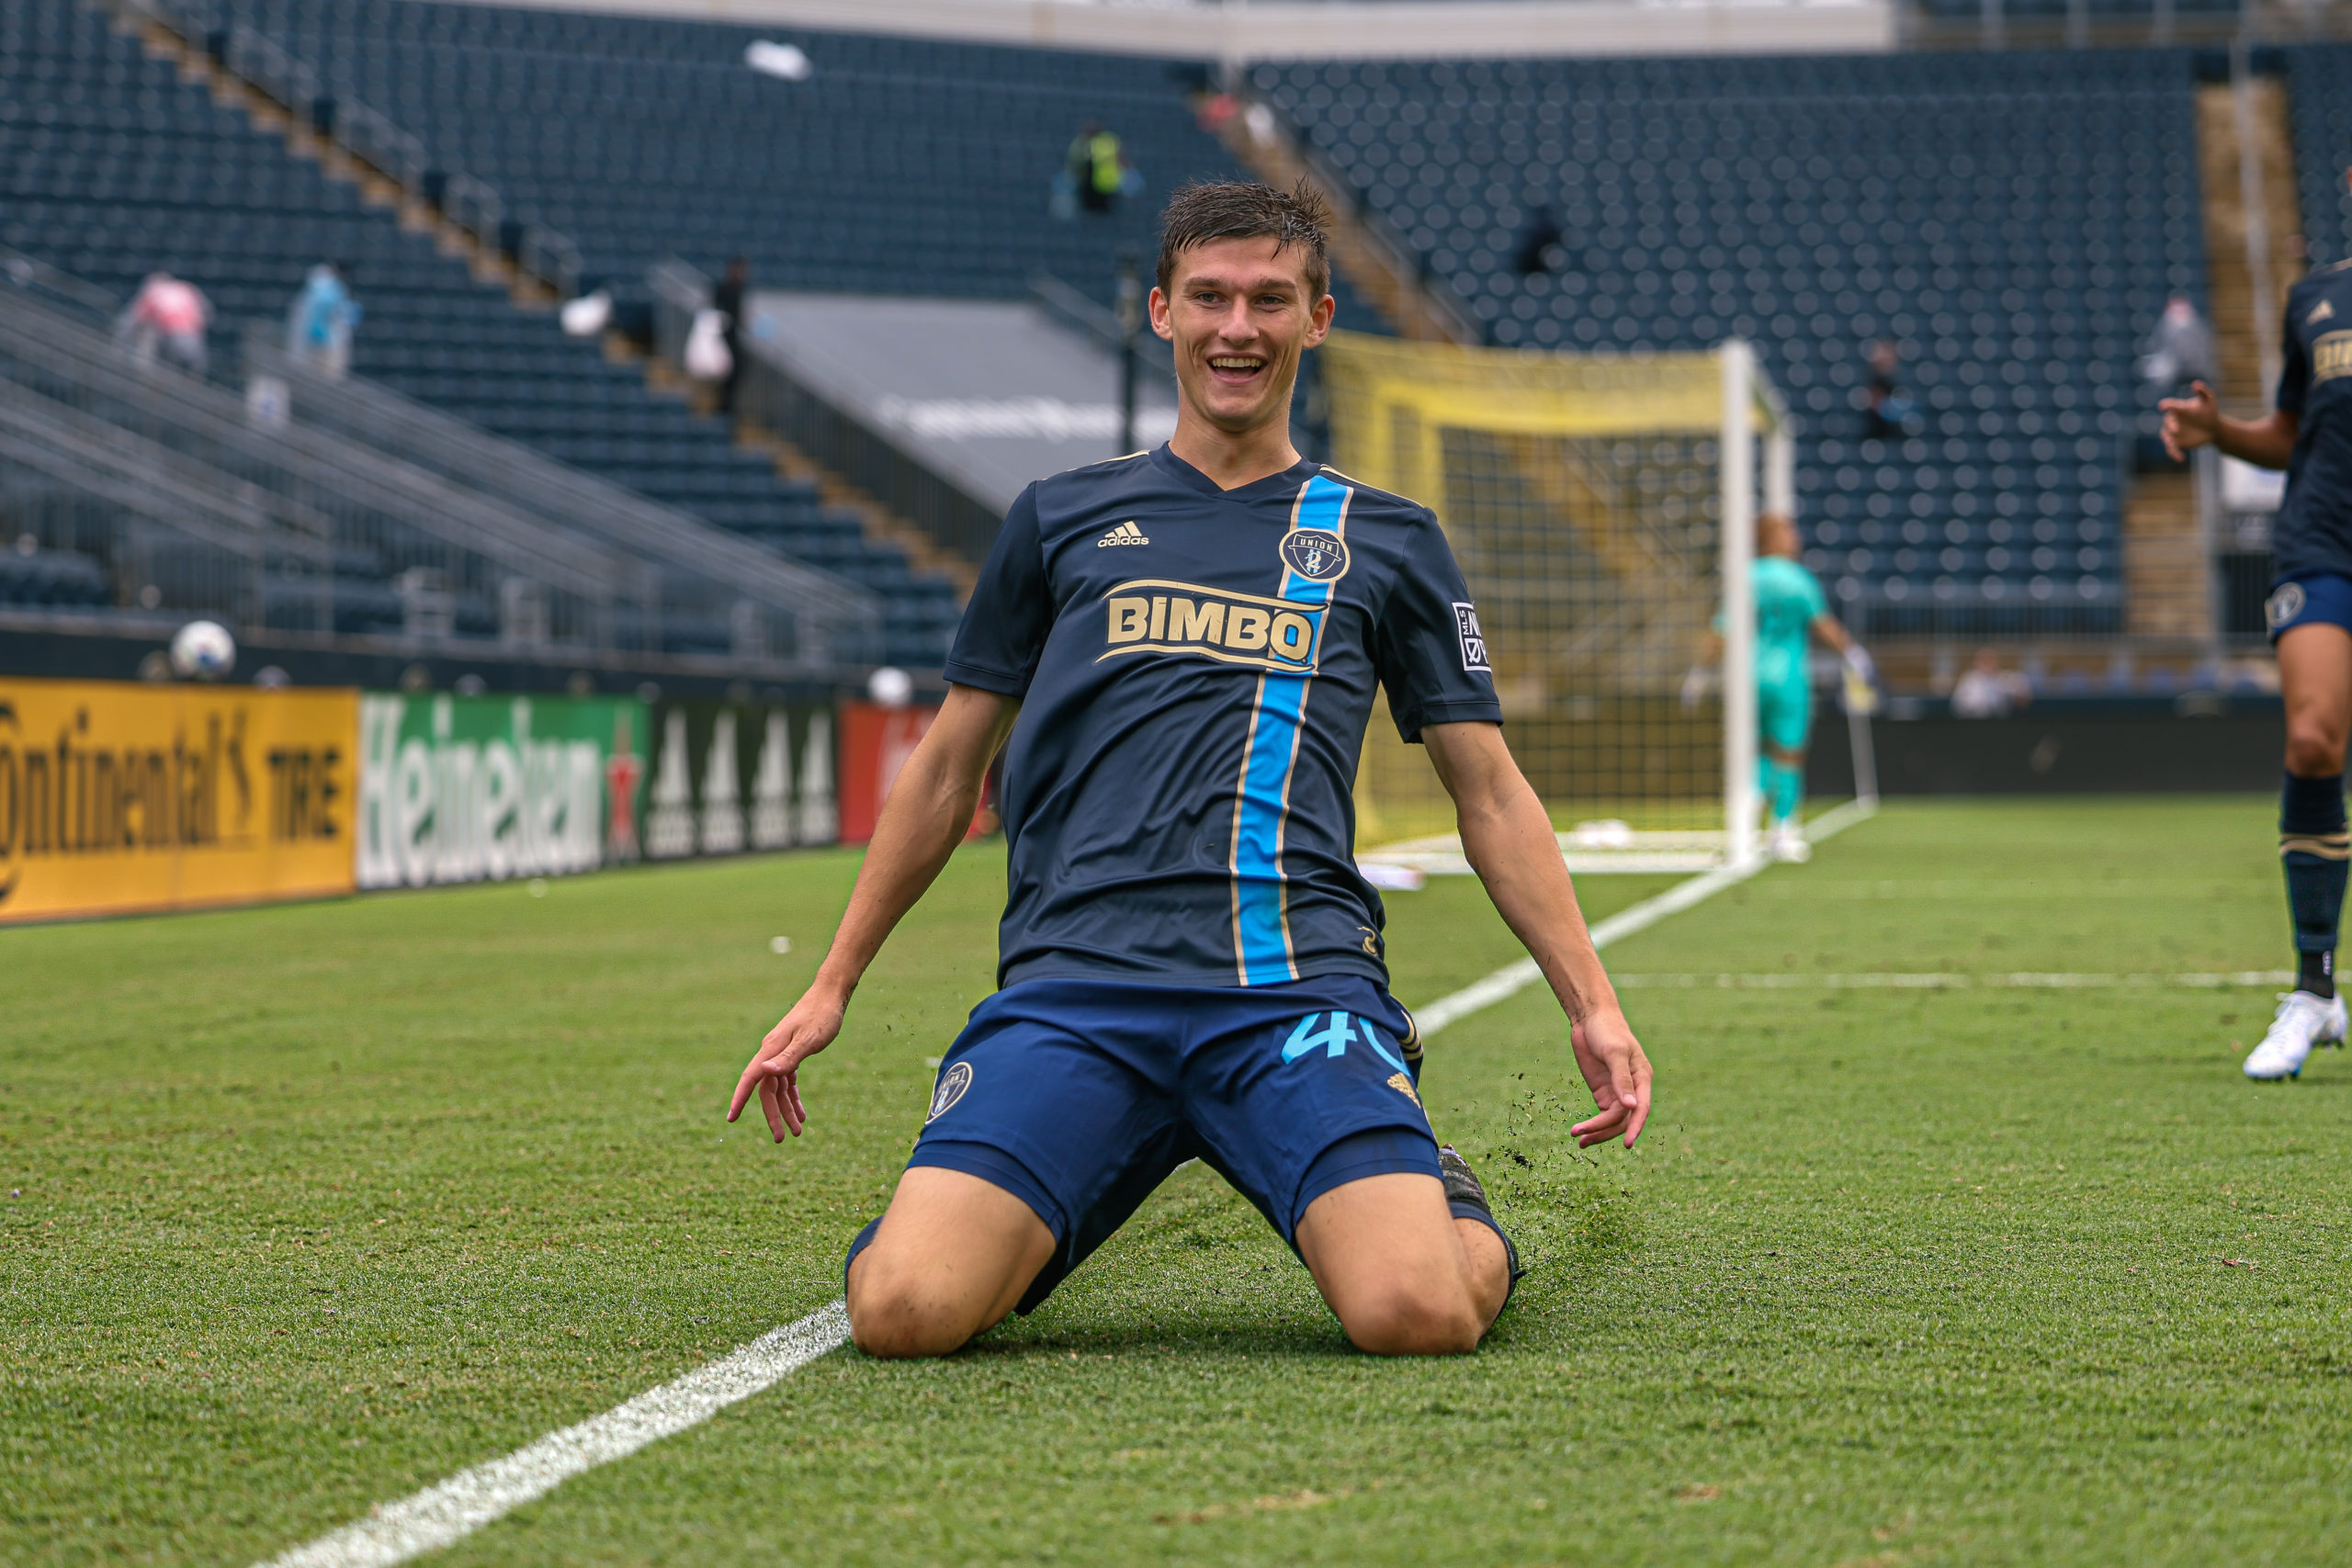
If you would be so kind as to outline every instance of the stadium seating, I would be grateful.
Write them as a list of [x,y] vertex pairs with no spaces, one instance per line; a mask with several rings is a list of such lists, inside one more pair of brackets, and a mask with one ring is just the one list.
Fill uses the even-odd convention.
[[36,551],[0,547],[0,605],[49,609],[87,610],[110,606],[115,599],[108,575],[100,562],[79,552],[54,550]]
[[[1200,69],[1108,55],[404,0],[225,0],[221,14],[264,32],[422,139],[438,163],[491,183],[514,217],[562,230],[582,248],[586,272],[630,297],[653,262],[674,254],[715,276],[731,254],[747,256],[756,283],[801,288],[992,298],[1024,298],[1033,273],[1046,272],[1109,304],[1120,250],[1149,259],[1160,197],[1183,179],[1239,172],[1219,141],[1197,127],[1179,86]],[[1049,218],[1052,183],[1075,133],[1091,120],[1117,132],[1144,187],[1113,214]],[[806,52],[810,74],[797,82],[758,73],[744,63],[748,45],[787,41]],[[1343,324],[1377,331],[1378,321],[1343,295]]]
[[[234,328],[245,320],[280,321],[308,266],[323,258],[346,262],[367,313],[356,340],[355,371],[875,589],[887,602],[887,658],[936,669],[957,615],[952,584],[910,572],[899,551],[865,539],[854,516],[823,508],[810,491],[781,482],[763,457],[736,449],[724,424],[650,395],[635,367],[608,363],[596,347],[562,337],[551,314],[519,311],[500,289],[475,283],[463,262],[440,255],[428,237],[410,233],[263,132],[72,0],[23,0],[0,10],[0,243],[127,296],[145,272],[159,265],[198,284],[216,306],[215,364],[233,363]],[[341,630],[368,630],[399,624],[399,591],[388,580],[338,572],[335,619]],[[459,633],[491,626],[487,607],[458,605]]]
[[[1253,83],[1477,314],[1496,344],[1596,350],[1702,346],[1733,334],[1751,338],[1801,419],[1798,484],[1809,562],[1871,630],[2103,631],[2120,626],[2120,521],[2127,439],[2146,416],[2132,374],[2136,345],[2174,288],[2205,299],[2189,56],[2177,51],[1662,61],[1264,64]],[[1906,440],[1865,441],[1860,400],[1869,343],[1884,335],[1904,344],[1904,389],[1920,406]],[[1543,271],[1521,276],[1513,258],[1538,208],[1548,207],[1564,236]]]
[[2352,164],[2352,84],[2342,74],[2352,66],[2352,44],[2315,44],[2285,49],[2299,195],[2310,259],[2315,265],[2334,264],[2352,257],[2352,199],[2346,197],[2346,168]]

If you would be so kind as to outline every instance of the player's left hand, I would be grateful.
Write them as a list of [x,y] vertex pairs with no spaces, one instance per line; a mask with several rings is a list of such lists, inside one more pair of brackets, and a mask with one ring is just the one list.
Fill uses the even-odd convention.
[[1571,1128],[1581,1147],[1588,1147],[1623,1134],[1624,1145],[1632,1148],[1650,1113],[1652,1066],[1621,1010],[1612,1006],[1596,1010],[1570,1027],[1571,1043],[1580,1070],[1597,1103],[1597,1115]]
[[845,1002],[817,987],[810,988],[767,1034],[739,1080],[726,1120],[733,1123],[755,1092],[775,1143],[781,1143],[787,1134],[798,1137],[808,1120],[796,1085],[797,1066],[830,1044],[840,1032],[845,1012]]

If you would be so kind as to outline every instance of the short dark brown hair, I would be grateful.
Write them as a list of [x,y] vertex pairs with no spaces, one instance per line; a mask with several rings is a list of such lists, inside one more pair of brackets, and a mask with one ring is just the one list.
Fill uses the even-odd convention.
[[1310,290],[1310,304],[1329,292],[1330,271],[1326,248],[1331,218],[1329,202],[1311,183],[1303,180],[1288,193],[1262,183],[1239,181],[1190,182],[1173,191],[1163,211],[1156,281],[1163,293],[1171,288],[1177,258],[1182,251],[1205,243],[1230,239],[1272,238],[1278,254],[1295,245],[1306,251],[1305,277]]

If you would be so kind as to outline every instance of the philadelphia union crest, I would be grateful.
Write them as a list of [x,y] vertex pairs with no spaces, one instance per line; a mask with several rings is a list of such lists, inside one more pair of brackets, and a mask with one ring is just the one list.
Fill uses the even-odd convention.
[[1282,557],[1288,567],[1309,581],[1328,582],[1344,574],[1351,563],[1346,544],[1337,533],[1318,528],[1299,528],[1285,534],[1281,545]]
[[936,1120],[956,1105],[969,1089],[973,1077],[973,1069],[968,1062],[957,1062],[938,1079],[924,1124]]

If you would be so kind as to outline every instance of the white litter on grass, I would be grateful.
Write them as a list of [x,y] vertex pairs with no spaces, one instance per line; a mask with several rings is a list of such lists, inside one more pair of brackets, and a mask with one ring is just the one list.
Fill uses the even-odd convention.
[[467,1470],[422,1493],[373,1508],[368,1517],[271,1559],[267,1568],[384,1568],[445,1547],[585,1471],[628,1456],[654,1442],[699,1424],[727,1406],[751,1396],[847,1341],[850,1327],[843,1302],[837,1301],[807,1317],[775,1329],[712,1362],[594,1418],[552,1433],[503,1458]]
[[[1758,854],[1741,864],[1724,865],[1691,878],[1592,925],[1589,931],[1596,951],[1644,930],[1756,874],[1772,862]],[[1542,972],[1532,958],[1521,958],[1459,991],[1412,1011],[1424,1040],[1464,1018],[1499,1002],[1542,979]],[[1806,839],[1816,843],[1874,814],[1876,802],[1859,800],[1841,807],[1806,826]]]
[[789,954],[793,949],[791,939],[786,936],[779,935],[771,939],[769,945],[771,953],[779,955]]

